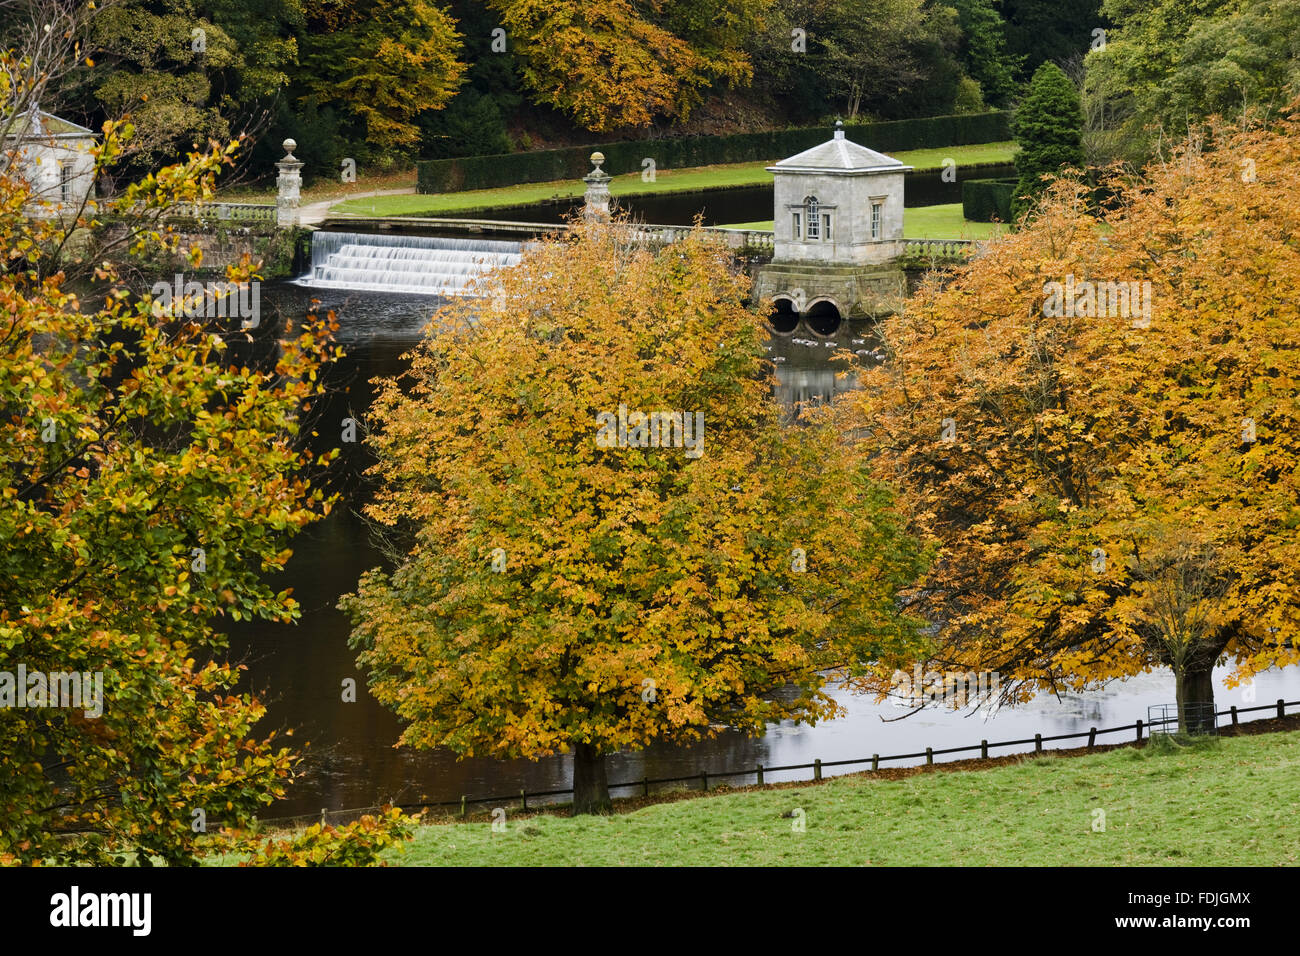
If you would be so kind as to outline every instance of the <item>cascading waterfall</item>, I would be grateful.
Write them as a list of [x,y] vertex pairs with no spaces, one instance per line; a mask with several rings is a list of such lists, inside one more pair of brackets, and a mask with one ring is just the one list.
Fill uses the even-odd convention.
[[318,231],[312,236],[312,272],[298,280],[299,284],[314,287],[448,296],[467,294],[469,286],[475,279],[496,268],[516,264],[519,260],[523,243],[497,240],[381,235]]

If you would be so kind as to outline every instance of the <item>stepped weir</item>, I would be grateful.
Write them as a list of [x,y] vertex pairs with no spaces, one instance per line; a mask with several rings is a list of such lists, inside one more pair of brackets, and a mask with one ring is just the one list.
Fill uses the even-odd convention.
[[449,296],[466,294],[474,280],[497,268],[518,263],[522,250],[523,242],[474,238],[454,238],[319,231],[312,235],[310,272],[298,280],[299,284],[311,287]]

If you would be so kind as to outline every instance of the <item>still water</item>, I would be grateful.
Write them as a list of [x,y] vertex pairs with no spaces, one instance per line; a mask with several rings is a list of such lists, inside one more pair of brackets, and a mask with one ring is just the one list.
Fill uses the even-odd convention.
[[[304,613],[296,626],[256,623],[232,631],[232,654],[248,666],[245,685],[265,698],[270,711],[258,731],[293,728],[298,746],[308,740],[306,774],[264,817],[273,818],[394,803],[440,802],[566,788],[570,781],[567,757],[535,761],[457,760],[453,754],[394,749],[400,724],[368,696],[348,645],[349,622],[336,606],[339,596],[354,589],[360,573],[381,563],[356,512],[364,502],[364,448],[345,445],[337,482],[345,497],[333,515],[298,536],[291,561],[274,586],[292,587]],[[744,784],[754,777],[719,777],[728,770],[900,754],[1003,740],[1077,732],[1147,720],[1147,706],[1173,701],[1172,678],[1155,672],[1090,694],[1041,698],[1021,708],[986,715],[928,709],[915,714],[892,705],[842,694],[846,716],[818,726],[773,725],[761,740],[730,733],[690,747],[655,746],[644,752],[617,755],[609,759],[610,783],[709,773],[713,781]],[[336,311],[348,357],[329,373],[334,390],[324,421],[363,414],[372,394],[370,379],[402,370],[402,353],[412,345],[441,301],[421,296],[314,290],[283,284],[263,290],[268,307],[301,316],[312,297]],[[798,331],[772,341],[779,382],[778,397],[785,403],[831,395],[848,385],[836,381],[828,359],[834,349]],[[1243,690],[1216,687],[1218,709],[1300,699],[1300,668],[1259,676],[1251,702]],[[832,339],[856,351],[871,349],[868,329],[847,325]],[[343,703],[341,685],[349,676],[357,681],[358,701]],[[766,780],[807,779],[809,771],[767,773]],[[1128,733],[1099,738],[1103,743],[1127,739]],[[827,767],[826,774],[864,769]],[[922,762],[917,758],[885,764],[895,766]]]

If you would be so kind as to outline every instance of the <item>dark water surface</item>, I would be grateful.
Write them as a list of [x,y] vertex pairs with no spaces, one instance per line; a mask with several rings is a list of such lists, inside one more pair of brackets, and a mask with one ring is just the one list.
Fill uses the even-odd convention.
[[[339,479],[346,498],[333,515],[298,536],[287,571],[275,578],[275,588],[292,587],[304,613],[298,625],[251,624],[232,631],[232,653],[248,665],[247,685],[266,697],[270,712],[258,731],[294,727],[296,742],[310,741],[308,775],[263,816],[270,818],[372,806],[382,802],[456,801],[462,796],[498,797],[568,787],[570,770],[566,756],[537,761],[457,760],[451,753],[395,750],[400,724],[368,695],[347,643],[350,623],[335,607],[340,596],[354,589],[360,573],[381,563],[357,514],[366,493],[358,474],[366,463],[360,446],[346,446]],[[813,728],[782,722],[757,741],[731,732],[692,747],[659,746],[609,759],[611,783],[747,768],[907,753],[993,741],[1075,732],[1147,719],[1147,705],[1173,701],[1172,677],[1157,672],[1087,695],[1040,699],[1023,708],[992,715],[927,710],[898,721],[908,711],[850,696],[840,697],[849,710],[845,717]],[[401,354],[413,344],[440,300],[418,296],[323,292],[284,284],[264,289],[264,306],[302,315],[311,297],[336,310],[349,357],[330,373],[336,391],[322,420],[335,421],[365,410],[371,396],[370,378],[397,373],[404,365]],[[834,349],[801,331],[772,341],[773,355],[778,357],[779,396],[785,403],[829,395],[848,386],[836,381],[828,360]],[[1219,709],[1300,698],[1300,675],[1292,671],[1258,677],[1253,693],[1216,687]],[[846,326],[832,339],[856,351],[871,349],[867,329]],[[342,681],[351,676],[358,684],[357,702],[342,702]],[[769,781],[809,777],[808,771],[766,774]],[[714,778],[737,784],[754,782],[749,778]],[[827,774],[864,768],[827,768]],[[1126,734],[1101,739],[1105,742],[1128,738]]]

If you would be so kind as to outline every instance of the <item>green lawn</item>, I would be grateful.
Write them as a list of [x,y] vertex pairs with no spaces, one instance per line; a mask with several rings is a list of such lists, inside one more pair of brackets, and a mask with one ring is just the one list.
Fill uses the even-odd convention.
[[[904,236],[909,239],[937,238],[944,239],[984,239],[1005,231],[1006,226],[1002,224],[971,222],[963,219],[961,203],[906,209],[904,215]],[[733,224],[727,224],[724,228],[772,231],[773,220]]]
[[[579,179],[444,194],[387,196],[345,201],[331,208],[335,213],[376,216],[419,215],[438,216],[480,209],[527,204],[554,198],[573,198],[581,196],[585,188]],[[654,182],[643,182],[639,171],[615,177],[611,183],[611,193],[616,196],[688,191],[726,186],[760,185],[772,182],[772,175],[764,168],[771,163],[755,162],[675,170],[659,169]],[[941,168],[945,158],[954,159],[960,176],[962,166],[983,163],[1005,163],[1013,160],[1016,146],[1013,141],[946,148],[905,151],[894,154],[897,159],[920,170]],[[647,143],[647,154],[653,156],[653,143]]]
[[[547,815],[507,820],[507,831],[493,834],[489,821],[423,826],[404,852],[390,857],[394,864],[478,866],[507,865],[1063,865],[1294,866],[1300,863],[1300,818],[1293,812],[1300,783],[1300,731],[1225,738],[1218,745],[1165,751],[1128,748],[1071,758],[1045,756],[990,770],[928,773],[892,781],[856,776],[781,789],[754,790],[654,805],[627,814],[577,818]],[[806,832],[794,832],[794,808],[803,809]],[[1104,832],[1093,830],[1098,810],[1104,811]]]
[[910,239],[940,238],[975,239],[985,239],[1005,231],[1007,227],[1003,224],[973,222],[964,220],[961,203],[904,209],[904,237]]

